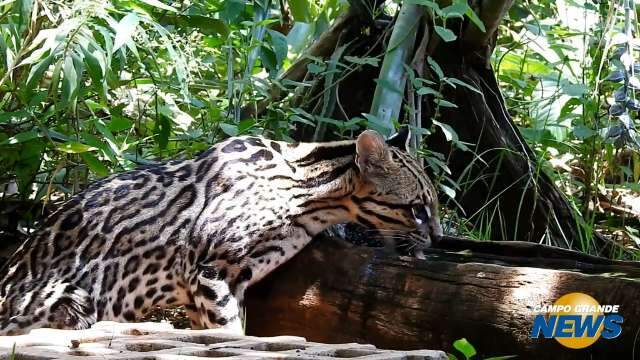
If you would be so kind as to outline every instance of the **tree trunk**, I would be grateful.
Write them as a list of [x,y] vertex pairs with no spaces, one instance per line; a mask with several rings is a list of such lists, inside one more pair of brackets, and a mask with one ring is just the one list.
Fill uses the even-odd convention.
[[[478,229],[492,240],[519,240],[537,242],[606,256],[613,250],[607,241],[583,225],[584,221],[549,177],[541,170],[534,153],[524,140],[508,114],[495,75],[490,67],[490,57],[494,47],[498,26],[512,4],[512,0],[469,1],[487,29],[483,32],[472,22],[449,19],[448,28],[455,32],[457,37],[454,42],[444,42],[432,28],[432,20],[425,16],[417,33],[412,60],[406,65],[416,71],[416,75],[440,82],[426,63],[427,57],[432,57],[443,69],[445,76],[458,78],[476,87],[480,94],[461,86],[445,92],[445,99],[458,105],[455,109],[440,109],[438,121],[451,126],[461,141],[469,144],[472,151],[466,152],[457,149],[438,131],[426,140],[428,149],[445,155],[451,172],[449,176],[461,185],[456,197],[461,215],[479,228],[485,225],[490,230]],[[365,64],[339,74],[332,73],[328,82],[320,76],[305,72],[309,59],[303,56],[283,77],[294,81],[306,81],[315,85],[294,96],[293,105],[317,116],[347,121],[372,110],[373,94],[387,83],[379,84],[375,80],[382,78],[382,68]],[[393,19],[383,16],[371,20],[371,12],[359,8],[360,1],[353,1],[350,11],[339,18],[326,34],[310,47],[307,54],[346,63],[345,56],[384,58],[391,53],[385,47],[394,28]],[[413,91],[406,91],[404,103],[397,106],[403,110],[399,118],[426,128],[431,126],[435,111],[431,97],[415,95]],[[296,140],[310,140],[316,132],[312,127],[298,126],[293,135]],[[254,108],[248,107],[243,112],[252,116],[260,115],[268,103],[269,98]],[[276,88],[273,99],[280,99],[284,94]],[[324,140],[336,139],[335,134],[327,133]]]
[[[391,256],[380,249],[364,248],[347,248],[328,239],[319,239],[267,278],[249,290],[246,301],[248,334],[264,336],[294,334],[322,342],[361,342],[392,349],[415,349],[428,348],[452,350],[452,342],[463,337],[470,341],[482,356],[517,355],[519,359],[541,359],[630,358],[633,351],[640,352],[640,343],[635,340],[640,324],[640,307],[636,306],[640,293],[640,265],[636,263],[611,261],[566,250],[521,242],[476,242],[447,238],[441,243],[444,249],[429,249],[425,260]],[[610,340],[602,338],[590,347],[580,350],[567,349],[553,339],[530,339],[534,306],[553,303],[559,297],[570,292],[585,292],[603,304],[619,304],[624,320],[620,337]]]

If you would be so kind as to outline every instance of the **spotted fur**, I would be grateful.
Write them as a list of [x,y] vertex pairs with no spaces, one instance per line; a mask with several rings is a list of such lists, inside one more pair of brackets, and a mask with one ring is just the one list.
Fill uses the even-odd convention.
[[18,250],[0,271],[0,335],[24,333],[33,328],[44,327],[83,329],[100,320],[135,321],[154,307],[185,305],[194,328],[226,327],[241,332],[241,310],[244,290],[299,252],[314,236],[332,224],[354,222],[370,227],[403,232],[423,245],[441,233],[437,212],[437,202],[433,187],[417,163],[403,151],[386,145],[379,134],[367,130],[355,141],[289,144],[255,137],[240,137],[228,139],[192,160],[176,161],[117,174],[96,182],[64,204]]

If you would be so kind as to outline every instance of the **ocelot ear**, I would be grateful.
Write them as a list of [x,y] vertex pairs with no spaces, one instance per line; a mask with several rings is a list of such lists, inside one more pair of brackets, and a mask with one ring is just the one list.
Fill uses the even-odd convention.
[[356,163],[359,168],[361,173],[366,177],[370,177],[372,175],[379,175],[383,173],[390,156],[387,146],[382,135],[375,131],[371,130],[366,130],[358,136],[356,143]]
[[409,150],[409,143],[411,135],[410,127],[404,126],[399,129],[397,133],[396,133],[386,140],[386,144],[408,152]]

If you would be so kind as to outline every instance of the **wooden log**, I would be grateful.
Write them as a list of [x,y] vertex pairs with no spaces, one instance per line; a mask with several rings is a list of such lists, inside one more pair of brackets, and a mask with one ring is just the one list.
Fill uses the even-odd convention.
[[[640,267],[638,263],[613,261],[581,254],[568,250],[521,242],[473,242],[449,238],[440,243],[443,248],[427,250],[425,260],[393,256],[382,249],[362,248],[348,248],[326,239],[315,241],[288,263],[249,290],[246,301],[247,311],[247,332],[252,335],[268,336],[291,334],[322,342],[359,342],[392,349],[443,349],[452,352],[452,342],[464,337],[476,347],[481,356],[518,355],[518,359],[540,359],[631,358],[633,352],[640,355],[640,342],[637,338],[640,327]],[[624,320],[621,335],[615,339],[600,339],[589,348],[578,350],[565,348],[553,339],[531,339],[530,334],[536,305],[552,304],[559,297],[570,292],[582,292],[591,295],[601,304],[619,304]]]

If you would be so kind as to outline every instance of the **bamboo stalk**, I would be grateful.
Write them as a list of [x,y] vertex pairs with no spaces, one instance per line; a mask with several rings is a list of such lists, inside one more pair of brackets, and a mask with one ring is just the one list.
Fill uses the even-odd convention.
[[373,126],[387,136],[392,135],[394,131],[393,120],[398,121],[403,102],[405,85],[407,76],[405,68],[411,58],[418,28],[424,10],[418,4],[404,3],[401,8],[391,35],[388,48],[382,64],[375,91],[370,113],[375,116],[377,123]]

